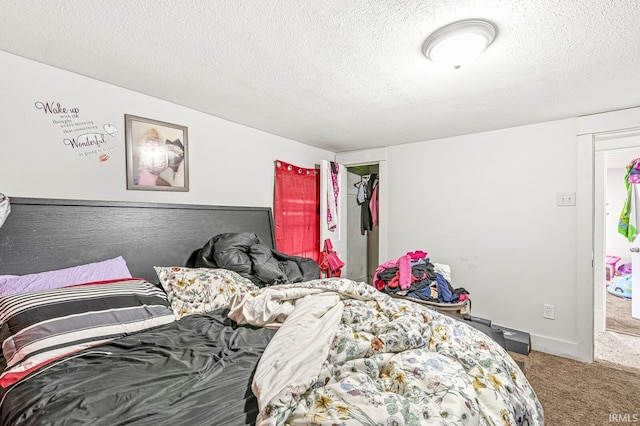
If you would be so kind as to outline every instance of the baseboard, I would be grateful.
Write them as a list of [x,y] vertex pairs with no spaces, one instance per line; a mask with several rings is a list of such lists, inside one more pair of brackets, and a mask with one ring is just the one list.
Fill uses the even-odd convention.
[[531,346],[532,350],[543,352],[550,354],[585,362],[590,362],[593,360],[587,359],[582,359],[580,356],[580,347],[577,342],[573,342],[551,338],[549,337],[531,334]]

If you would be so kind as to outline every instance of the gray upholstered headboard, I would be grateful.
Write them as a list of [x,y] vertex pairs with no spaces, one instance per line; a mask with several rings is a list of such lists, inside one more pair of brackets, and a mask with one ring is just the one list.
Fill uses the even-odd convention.
[[55,199],[11,198],[11,213],[5,223],[0,229],[0,275],[20,275],[57,269],[109,259],[120,255],[124,257],[133,276],[155,282],[159,281],[152,266],[184,266],[192,253],[202,247],[211,237],[223,232],[255,232],[268,245],[275,248],[274,226],[271,209],[267,207],[237,207],[129,202],[66,200]]

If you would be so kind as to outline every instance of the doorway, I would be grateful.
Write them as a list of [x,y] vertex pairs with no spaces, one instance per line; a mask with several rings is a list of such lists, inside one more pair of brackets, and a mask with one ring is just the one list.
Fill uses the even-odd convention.
[[[367,241],[367,260],[364,274],[362,269],[358,272],[352,274],[349,269],[348,254],[349,250],[347,250],[347,262],[346,276],[355,279],[365,276],[365,282],[372,282],[368,277],[372,267],[374,272],[377,267],[379,262],[383,262],[388,259],[387,254],[387,235],[388,229],[387,216],[388,200],[389,196],[387,190],[390,177],[388,170],[388,164],[386,148],[376,148],[359,151],[344,152],[336,154],[336,162],[342,165],[348,170],[359,167],[369,167],[371,172],[376,166],[378,171],[379,185],[378,197],[379,205],[378,211],[379,213],[379,224],[376,230],[377,246],[377,251],[375,248],[375,244],[371,244],[376,240]],[[358,221],[356,226],[349,226],[351,233],[356,232],[356,237],[362,238],[360,231],[360,222]],[[347,202],[348,209],[358,212],[359,206],[353,202]],[[352,182],[351,189],[347,183],[348,191],[343,191],[347,194],[356,190]],[[362,259],[362,250],[358,256]]]
[[379,227],[377,223],[370,227],[363,223],[363,209],[369,209],[369,199],[363,195],[367,187],[371,187],[371,179],[378,179],[379,185],[379,164],[374,164],[347,167],[347,222],[348,226],[347,237],[347,250],[348,278],[360,282],[372,283],[376,268],[379,264]]
[[626,199],[626,189],[624,185],[627,164],[634,159],[640,157],[640,137],[633,135],[619,135],[615,137],[596,138],[594,148],[594,197],[595,209],[594,238],[594,258],[596,259],[594,273],[594,359],[634,367],[640,367],[637,355],[640,351],[640,334],[636,335],[632,331],[636,328],[640,331],[640,320],[631,318],[631,301],[614,295],[608,291],[624,279],[623,274],[629,272],[625,265],[630,265],[632,260],[630,249],[634,245],[618,232],[617,224]]

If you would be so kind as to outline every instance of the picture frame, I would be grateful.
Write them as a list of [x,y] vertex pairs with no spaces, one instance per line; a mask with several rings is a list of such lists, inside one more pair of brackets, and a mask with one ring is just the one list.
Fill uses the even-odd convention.
[[152,119],[133,115],[125,114],[125,136],[127,173],[127,190],[169,191],[189,191],[188,154],[188,127],[181,125]]

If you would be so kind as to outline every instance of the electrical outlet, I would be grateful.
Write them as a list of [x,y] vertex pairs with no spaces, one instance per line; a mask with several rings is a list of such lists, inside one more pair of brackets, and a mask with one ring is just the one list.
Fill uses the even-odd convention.
[[543,318],[551,319],[555,319],[555,309],[554,305],[547,304],[543,304]]

